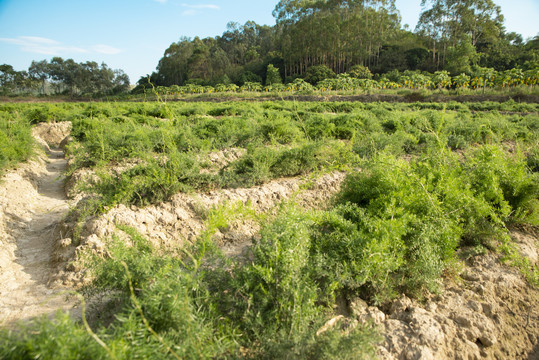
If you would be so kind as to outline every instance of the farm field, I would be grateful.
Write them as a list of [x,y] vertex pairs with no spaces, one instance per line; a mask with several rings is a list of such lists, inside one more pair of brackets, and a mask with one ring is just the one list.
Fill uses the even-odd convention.
[[[9,323],[0,332],[0,358],[112,358],[253,358],[453,358],[457,355],[527,359],[539,354],[537,340],[539,333],[539,104],[513,102],[427,103],[298,102],[294,101],[194,103],[166,102],[112,103],[0,104],[0,173],[10,174],[23,163],[43,157],[31,134],[49,151],[61,147],[67,156],[65,189],[70,207],[54,228],[56,238],[51,254],[52,287],[76,290],[89,304],[80,315],[59,314],[19,326]],[[10,215],[2,213],[0,231],[9,234]],[[2,246],[16,241],[5,235]]]

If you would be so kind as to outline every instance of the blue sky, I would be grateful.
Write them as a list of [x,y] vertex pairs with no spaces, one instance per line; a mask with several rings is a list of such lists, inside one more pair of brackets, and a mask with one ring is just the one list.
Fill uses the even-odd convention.
[[[90,61],[105,62],[109,67],[123,69],[134,84],[140,77],[152,72],[168,46],[183,36],[192,37],[197,36],[204,37],[220,35],[226,30],[226,25],[230,20],[242,24],[249,20],[262,24],[273,25],[275,21],[271,12],[279,0],[60,0],[0,0],[0,64],[12,64],[16,70],[26,70],[33,60],[51,59],[54,55],[73,59],[79,62]],[[513,31],[522,34],[524,38],[536,36],[539,32],[539,0],[494,0],[501,6],[507,31]],[[421,10],[420,0],[396,0],[396,4],[401,13],[403,24],[409,24],[414,29]]]

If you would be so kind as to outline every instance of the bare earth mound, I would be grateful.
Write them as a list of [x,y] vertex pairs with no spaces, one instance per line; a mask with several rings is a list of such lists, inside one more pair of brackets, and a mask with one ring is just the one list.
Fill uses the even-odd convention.
[[405,297],[395,301],[380,323],[386,338],[380,349],[382,359],[522,359],[530,360],[539,358],[539,290],[531,287],[517,270],[500,264],[498,256],[488,254],[475,257],[468,261],[459,281],[447,281],[441,294],[430,298],[426,304],[420,305]]

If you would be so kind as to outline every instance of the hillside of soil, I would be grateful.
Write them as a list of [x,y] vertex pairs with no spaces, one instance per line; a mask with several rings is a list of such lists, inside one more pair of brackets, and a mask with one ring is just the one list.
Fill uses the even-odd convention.
[[[321,321],[322,326],[306,337],[314,349],[336,333],[344,339],[357,329],[374,329],[380,336],[374,346],[377,357],[389,360],[437,359],[539,359],[539,290],[536,277],[539,264],[539,227],[527,224],[503,223],[504,236],[487,241],[481,234],[466,234],[469,244],[454,245],[455,255],[427,290],[376,298],[376,278],[358,286],[345,272],[341,257],[353,265],[361,261],[367,269],[371,258],[380,258],[369,271],[375,273],[377,265],[393,268],[383,260],[399,232],[389,233],[388,249],[374,242],[363,244],[364,258],[356,258],[354,238],[346,236],[360,228],[348,226],[352,220],[379,236],[381,245],[392,226],[398,227],[402,209],[419,209],[410,222],[421,236],[444,239],[451,224],[432,216],[440,227],[433,230],[419,222],[423,210],[452,213],[435,201],[435,176],[450,178],[458,188],[460,182],[448,168],[436,168],[426,160],[422,163],[417,154],[399,153],[400,159],[387,157],[370,167],[348,153],[356,136],[322,145],[286,143],[290,139],[305,136],[308,142],[331,127],[315,116],[303,123],[295,109],[299,131],[284,123],[265,121],[270,112],[265,111],[261,129],[270,132],[267,143],[257,142],[258,149],[230,146],[226,135],[222,135],[221,149],[189,152],[189,157],[168,149],[164,139],[169,136],[179,143],[188,135],[207,136],[219,121],[241,121],[239,116],[224,118],[219,114],[233,111],[227,107],[210,110],[215,116],[195,114],[191,121],[199,127],[189,132],[167,118],[141,118],[137,125],[125,116],[107,116],[94,128],[92,107],[89,118],[80,119],[71,139],[72,123],[38,123],[31,132],[43,150],[33,160],[5,173],[0,182],[0,325],[7,329],[44,315],[53,319],[57,309],[70,312],[78,340],[97,346],[96,355],[125,340],[155,337],[152,349],[162,349],[165,359],[184,350],[179,345],[165,350],[172,339],[183,341],[182,331],[204,331],[209,314],[222,313],[203,335],[210,339],[238,317],[253,316],[263,329],[274,325],[260,320],[264,313],[249,313],[261,300],[277,320],[286,323],[288,317],[330,302],[320,317],[306,321],[308,327]],[[529,169],[506,166],[496,156],[513,156],[517,146],[502,140],[497,148],[489,144],[455,155],[455,164],[476,162],[461,169],[487,182],[496,176],[489,166],[518,171],[524,185]],[[97,295],[97,306],[87,310],[93,330],[113,322],[118,335],[103,335],[105,347],[80,326],[80,307],[75,297],[66,295],[74,291]],[[231,356],[231,352],[254,359],[259,351],[275,351],[268,336],[249,343],[253,350],[240,345],[249,334],[240,324],[230,332],[229,350],[206,357]],[[382,205],[387,224],[352,205],[334,206],[353,191],[385,200],[379,188],[398,197]],[[125,153],[107,145],[132,146],[129,130],[149,142],[147,132],[161,126],[171,131],[152,134],[151,155]],[[309,294],[311,283],[301,283],[305,269],[332,270],[331,274],[317,273],[321,286]],[[169,338],[159,338],[154,330],[174,316],[181,316]],[[381,130],[404,139],[402,125],[393,119],[383,120]],[[167,170],[178,178],[179,171],[185,171],[185,188],[170,186]],[[533,118],[511,113],[511,124],[521,121],[524,129],[533,129]],[[369,157],[368,143],[381,140],[375,136],[356,143],[355,151]],[[292,304],[301,310],[285,310],[288,292],[293,295]],[[316,253],[317,240],[326,247],[328,258]],[[440,140],[429,126],[420,136]],[[435,252],[425,240],[419,250],[431,255]],[[432,112],[417,114],[440,126]],[[333,297],[319,293],[333,288],[344,288]],[[406,137],[402,148],[421,146]],[[423,169],[433,169],[431,178],[416,175]],[[263,296],[273,291],[281,297],[273,302]],[[89,141],[93,157],[84,154],[84,141]],[[347,155],[324,168],[321,164],[343,154]],[[206,253],[199,249],[211,243],[216,248]],[[302,304],[301,297],[308,295],[317,300]],[[475,139],[491,140],[495,131],[491,132]],[[501,250],[509,241],[512,257]],[[299,348],[283,354],[306,355]],[[312,249],[302,249],[302,240],[311,242]],[[340,119],[334,112],[323,112],[324,116]],[[451,194],[445,191],[443,201],[452,202]],[[483,213],[488,222],[498,213]],[[190,139],[189,146],[207,146]],[[340,256],[332,269],[331,256]],[[503,212],[503,201],[493,208]],[[418,199],[409,206],[403,199]],[[295,263],[308,258],[313,264]],[[112,129],[117,124],[126,127],[119,131]],[[128,323],[140,315],[142,322]],[[364,186],[355,189],[353,179]],[[342,276],[328,285],[324,281]],[[467,115],[454,115],[460,122]],[[414,126],[417,118],[407,115]],[[225,326],[219,321],[229,317]]]

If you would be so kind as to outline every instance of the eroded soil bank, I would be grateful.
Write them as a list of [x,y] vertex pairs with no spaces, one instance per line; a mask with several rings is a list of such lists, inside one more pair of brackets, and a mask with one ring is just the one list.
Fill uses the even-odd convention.
[[57,148],[61,141],[70,132],[70,123],[47,126],[39,126],[34,129],[34,135],[43,146],[45,153],[40,154],[36,159],[5,175],[0,183],[0,324],[5,325],[21,320],[26,320],[43,315],[52,315],[58,310],[72,310],[76,302],[72,299],[66,299],[67,289],[52,286],[50,281],[57,270],[52,257],[55,244],[61,235],[58,231],[60,223],[68,213],[69,205],[63,186],[64,181],[63,176],[67,163],[62,150]]
[[[360,310],[360,314],[365,313],[379,323],[385,337],[380,349],[381,359],[523,359],[530,360],[539,358],[539,291],[528,284],[517,269],[500,264],[500,256],[489,254],[476,256],[466,261],[465,267],[459,277],[445,280],[439,295],[433,295],[423,304],[403,297],[392,303],[383,316],[374,309]],[[521,238],[519,243],[526,246],[535,244],[537,250],[537,239],[525,234],[525,239]],[[515,231],[516,236],[524,234]]]

